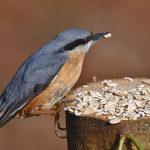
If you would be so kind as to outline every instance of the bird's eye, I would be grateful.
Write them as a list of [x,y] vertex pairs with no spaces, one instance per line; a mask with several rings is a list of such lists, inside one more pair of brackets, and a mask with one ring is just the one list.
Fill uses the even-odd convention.
[[87,37],[83,39],[85,42],[86,44],[90,39],[90,37]]
[[82,40],[86,43],[88,39],[89,38],[85,38]]
[[83,40],[86,42],[86,43],[92,40],[94,37],[93,33],[90,33],[92,34]]
[[94,34],[92,32],[90,38],[91,36],[91,40],[94,39]]

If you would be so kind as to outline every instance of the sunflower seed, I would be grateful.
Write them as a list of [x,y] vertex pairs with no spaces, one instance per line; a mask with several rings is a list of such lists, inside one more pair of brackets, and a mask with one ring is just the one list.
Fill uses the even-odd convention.
[[121,122],[123,118],[113,118],[115,119],[110,119],[109,122],[111,124],[115,124]]
[[130,77],[126,77],[123,79],[128,80],[133,82],[134,80]]

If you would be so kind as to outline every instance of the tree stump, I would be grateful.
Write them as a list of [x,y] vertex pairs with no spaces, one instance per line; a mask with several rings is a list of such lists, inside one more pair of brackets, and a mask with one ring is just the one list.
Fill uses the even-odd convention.
[[[150,79],[136,79],[126,78],[124,79],[99,81],[99,82],[89,84],[79,88],[72,92],[68,97],[69,98],[79,99],[79,103],[72,106],[68,106],[66,109],[66,120],[67,134],[68,150],[130,150],[137,150],[135,149],[144,150],[150,150],[150,102]],[[89,105],[85,104],[84,99],[87,95],[92,96],[93,100],[92,105],[96,107],[91,108],[94,110],[87,109],[86,106],[90,108],[91,103],[85,100]],[[99,106],[93,104],[93,103],[102,103],[103,98],[108,99],[107,94],[110,95],[110,99],[104,104],[100,104],[104,107]],[[89,94],[92,91],[96,91],[100,99],[97,98]],[[124,112],[120,112],[125,116],[118,115],[117,106]],[[119,100],[113,105],[109,107],[108,106],[114,101],[113,97]],[[126,100],[130,101],[122,106],[118,106],[122,102],[126,102]],[[82,93],[82,101],[81,96],[77,97]],[[110,108],[115,111],[109,111]],[[81,107],[84,102],[83,108]],[[102,113],[99,112],[103,109]],[[104,87],[106,91],[104,93]],[[109,108],[106,109],[105,106]]]

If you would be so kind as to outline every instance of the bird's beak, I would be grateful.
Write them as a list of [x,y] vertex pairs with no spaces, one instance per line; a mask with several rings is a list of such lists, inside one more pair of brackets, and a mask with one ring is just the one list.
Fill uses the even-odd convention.
[[95,40],[95,42],[104,38],[110,38],[111,37],[111,33],[109,32],[103,32],[101,33],[95,34],[93,40],[94,42]]

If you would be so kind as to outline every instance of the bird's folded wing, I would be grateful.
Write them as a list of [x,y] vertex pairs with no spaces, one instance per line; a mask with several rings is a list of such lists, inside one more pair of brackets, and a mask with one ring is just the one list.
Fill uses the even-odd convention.
[[63,54],[55,54],[53,53],[49,55],[46,53],[40,53],[40,52],[34,54],[24,62],[24,63],[17,72],[4,91],[0,98],[0,126],[2,126],[8,121],[21,109],[32,100],[33,96],[34,97],[43,91],[51,82],[55,77],[59,71],[61,69],[67,58],[67,55]]

